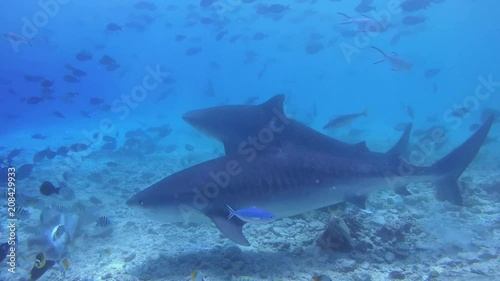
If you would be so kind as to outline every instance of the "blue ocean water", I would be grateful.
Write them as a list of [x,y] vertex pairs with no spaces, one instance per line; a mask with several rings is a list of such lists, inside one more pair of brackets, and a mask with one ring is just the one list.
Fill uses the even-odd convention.
[[[216,118],[226,112],[203,116],[204,129],[183,120],[185,112],[217,106],[245,105],[252,110],[276,95],[284,95],[284,114],[313,130],[353,145],[365,142],[369,151],[386,152],[397,142],[409,122],[414,124],[407,152],[397,155],[426,167],[445,156],[486,125],[490,116],[499,113],[500,71],[500,28],[497,17],[500,6],[496,1],[448,0],[329,0],[262,1],[254,0],[141,1],[5,0],[0,3],[2,37],[0,41],[0,157],[3,206],[8,207],[10,188],[16,187],[16,232],[9,231],[9,208],[2,208],[0,242],[7,242],[10,235],[16,235],[15,273],[9,272],[8,256],[0,266],[0,280],[28,280],[39,252],[56,263],[38,278],[45,280],[188,280],[193,271],[200,272],[193,280],[307,280],[323,274],[334,280],[450,280],[499,278],[499,180],[498,125],[496,119],[476,156],[468,146],[449,162],[475,158],[458,182],[464,203],[458,206],[437,199],[430,184],[417,182],[407,188],[412,195],[400,196],[389,189],[353,192],[369,196],[365,211],[347,203],[347,207],[285,204],[293,216],[285,215],[270,223],[245,225],[243,232],[252,246],[243,246],[230,240],[211,223],[171,222],[156,220],[126,203],[131,196],[170,175],[212,159],[224,158],[231,146],[209,129],[252,135],[247,121],[258,121],[261,115],[249,115],[242,109],[232,116],[230,124]],[[287,157],[298,151],[329,155],[327,145],[301,130],[276,146]],[[321,243],[322,235],[338,235],[350,240],[348,249]],[[445,141],[430,144],[422,141],[438,130],[447,136]],[[277,172],[278,182],[301,186],[296,182]],[[265,185],[259,172],[247,185]],[[40,185],[47,180],[54,185],[41,193]],[[287,202],[281,195],[270,194],[271,201]],[[266,208],[254,205],[239,206],[224,202],[235,208]],[[289,142],[298,146],[291,150],[281,144]],[[363,176],[340,174],[355,181]],[[193,171],[192,183],[203,176]]]

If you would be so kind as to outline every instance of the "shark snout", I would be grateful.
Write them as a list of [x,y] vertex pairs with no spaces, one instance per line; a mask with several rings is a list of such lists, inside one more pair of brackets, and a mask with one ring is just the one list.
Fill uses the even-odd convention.
[[191,124],[195,124],[199,118],[200,118],[198,113],[196,112],[198,111],[191,111],[186,113],[182,115],[183,120]]

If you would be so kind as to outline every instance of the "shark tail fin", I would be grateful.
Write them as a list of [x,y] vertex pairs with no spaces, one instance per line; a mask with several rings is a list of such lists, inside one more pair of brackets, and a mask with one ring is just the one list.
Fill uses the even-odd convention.
[[407,148],[409,141],[413,125],[411,124],[413,123],[409,123],[406,127],[402,135],[399,140],[390,150],[385,153],[389,155],[397,157],[404,153]]
[[229,220],[235,215],[235,211],[228,205],[227,204],[225,205],[226,207],[229,211],[229,213],[227,217],[227,220]]
[[491,115],[478,130],[463,143],[430,167],[434,173],[445,175],[435,183],[437,190],[437,199],[443,201],[448,201],[457,205],[462,205],[462,199],[457,181],[460,176],[473,160],[481,147],[487,136],[495,117]]

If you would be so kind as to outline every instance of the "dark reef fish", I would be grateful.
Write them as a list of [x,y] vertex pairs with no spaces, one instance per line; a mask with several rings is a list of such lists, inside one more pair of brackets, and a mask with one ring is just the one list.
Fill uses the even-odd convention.
[[110,31],[114,32],[115,31],[120,31],[123,29],[120,26],[114,23],[108,23],[106,27],[107,30]]
[[26,100],[27,104],[33,104],[31,105],[37,104],[44,101],[43,100],[43,99],[39,97],[33,96],[31,97],[30,97]]
[[54,82],[53,80],[44,80],[41,82],[41,86],[45,88],[49,88],[53,86]]
[[61,187],[57,188],[50,182],[49,181],[45,181],[41,184],[40,189],[40,193],[46,196],[49,196],[53,194],[59,194]]
[[190,48],[185,51],[185,54],[188,56],[193,56],[201,52],[202,50],[202,48],[198,47],[192,47],[194,48]]
[[[331,138],[327,141],[320,135],[315,135],[305,128],[286,117],[279,102],[266,106],[233,106],[221,107],[211,112],[220,116],[226,112],[240,117],[232,119],[235,136],[240,143],[224,142],[226,154],[218,158],[206,161],[173,174],[149,186],[129,198],[127,204],[143,211],[150,216],[167,221],[197,222],[210,219],[225,236],[242,245],[251,245],[241,231],[245,221],[234,217],[227,221],[227,204],[236,209],[243,209],[252,206],[269,212],[278,219],[297,215],[330,205],[366,196],[373,192],[390,188],[401,191],[409,183],[428,181],[435,182],[437,199],[461,205],[462,199],[457,183],[458,178],[474,158],[487,137],[493,122],[493,117],[488,118],[475,133],[450,153],[430,166],[415,166],[400,158],[401,147],[406,148],[410,131],[406,130],[396,153],[376,153],[359,146],[360,151],[352,150],[355,146],[344,145]],[[300,134],[288,131],[295,128],[318,143],[310,144],[301,139]],[[410,168],[413,173],[401,175],[401,167]],[[218,129],[219,137],[228,132],[228,128]],[[332,150],[334,147],[344,147],[347,151]],[[216,124],[210,128],[221,126],[227,124]],[[254,115],[256,109],[261,115]]]
[[45,138],[47,137],[41,134],[38,133],[36,134],[31,135],[31,138],[41,140],[47,139]]
[[81,81],[75,77],[71,75],[65,75],[63,78],[63,80],[69,83],[78,83]]
[[20,155],[23,150],[24,149],[14,149],[10,151],[7,156],[7,159],[10,161],[14,158]]
[[56,117],[63,119],[65,119],[64,113],[63,115],[61,112],[57,111],[53,111],[52,114]]
[[361,0],[361,2],[356,6],[355,11],[359,13],[366,13],[371,11],[375,9],[375,6],[371,5],[373,4],[373,0]]
[[415,11],[428,9],[431,5],[431,4],[436,3],[444,2],[446,0],[405,0],[400,3],[400,7],[401,7],[403,11],[408,12],[415,12]]
[[442,69],[436,68],[432,68],[427,70],[424,72],[424,77],[427,78],[432,78],[439,74],[441,70]]
[[34,166],[33,164],[23,164],[16,169],[16,172],[17,180],[21,180],[30,177]]
[[146,10],[153,11],[157,9],[157,7],[154,3],[147,1],[138,1],[134,6],[134,8],[141,10]]
[[84,50],[76,54],[75,56],[78,61],[87,61],[92,60],[92,54],[89,52]]
[[201,6],[199,7],[205,8],[210,6],[216,1],[214,0],[201,0],[199,5]]

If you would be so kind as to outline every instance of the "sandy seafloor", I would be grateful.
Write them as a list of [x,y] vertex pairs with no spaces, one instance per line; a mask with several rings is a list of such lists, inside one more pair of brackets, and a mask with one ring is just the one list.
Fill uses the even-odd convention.
[[[1,265],[0,280],[23,280],[32,266],[34,257],[43,247],[35,243],[29,246],[27,241],[43,236],[37,228],[39,224],[40,204],[47,205],[59,203],[70,207],[76,202],[83,202],[93,218],[106,214],[113,224],[104,231],[95,227],[95,220],[81,221],[79,234],[70,248],[69,262],[70,268],[63,277],[57,269],[49,271],[39,280],[189,280],[192,270],[199,270],[206,276],[206,280],[238,280],[237,277],[249,276],[256,280],[310,280],[314,274],[326,274],[334,280],[500,280],[500,166],[498,160],[488,156],[495,147],[489,147],[481,152],[461,178],[465,206],[460,207],[437,201],[432,188],[423,183],[415,184],[408,188],[414,194],[403,198],[389,190],[370,195],[367,211],[360,211],[351,206],[349,214],[335,213],[362,224],[353,238],[355,242],[365,241],[374,246],[370,249],[345,253],[322,249],[314,240],[324,231],[331,212],[325,209],[265,224],[244,226],[244,233],[253,246],[242,247],[223,237],[213,224],[177,224],[163,223],[144,217],[142,212],[126,207],[125,200],[133,193],[176,171],[215,156],[209,151],[199,149],[189,154],[181,148],[167,154],[159,150],[155,153],[141,156],[127,155],[118,152],[107,154],[95,153],[84,158],[69,174],[67,183],[75,192],[77,199],[66,201],[57,196],[45,198],[34,206],[24,206],[31,214],[24,220],[18,233],[20,241],[17,274],[8,274],[6,264]],[[57,157],[35,166],[30,178],[17,182],[23,194],[39,194],[38,187],[42,180],[55,180],[54,163],[64,164],[67,159]],[[392,231],[410,223],[412,227],[405,230],[399,242],[395,242]],[[113,168],[106,166],[107,161],[115,161],[119,165]],[[91,196],[98,198],[102,203],[88,201]]]

